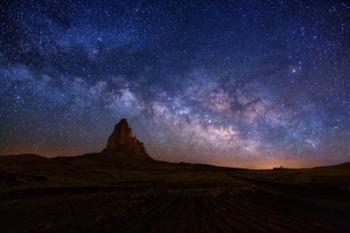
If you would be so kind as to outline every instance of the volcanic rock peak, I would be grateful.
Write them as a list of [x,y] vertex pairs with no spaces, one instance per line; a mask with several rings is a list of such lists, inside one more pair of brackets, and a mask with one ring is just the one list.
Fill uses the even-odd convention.
[[133,137],[132,129],[130,128],[128,123],[126,119],[121,119],[116,125],[113,132],[108,139],[107,147],[104,150],[104,152],[113,153],[120,152],[128,154],[130,158],[131,157],[141,159],[149,158],[149,157],[146,152],[142,142],[140,142],[134,135]]

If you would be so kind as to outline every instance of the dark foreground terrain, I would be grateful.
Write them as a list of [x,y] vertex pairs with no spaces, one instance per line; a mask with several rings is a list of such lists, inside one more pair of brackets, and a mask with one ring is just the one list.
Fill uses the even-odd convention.
[[252,170],[221,168],[206,165],[172,164],[154,161],[135,161],[102,154],[91,154],[73,158],[63,158],[47,159],[34,155],[6,156],[0,157],[0,232],[138,232],[157,232],[161,233],[172,232],[204,232],[350,232],[350,164],[309,169]]

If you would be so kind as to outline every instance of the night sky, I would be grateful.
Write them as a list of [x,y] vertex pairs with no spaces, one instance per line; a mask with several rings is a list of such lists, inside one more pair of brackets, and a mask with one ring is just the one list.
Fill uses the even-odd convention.
[[333,0],[311,1],[278,0],[206,1],[81,1],[75,0],[55,1],[1,0],[0,40],[0,154],[36,153],[50,157],[61,155],[74,155],[102,150],[114,126],[121,117],[127,118],[137,137],[144,142],[147,151],[153,158],[170,161],[181,161],[256,168],[280,166],[299,167],[338,163],[350,161],[350,2]]

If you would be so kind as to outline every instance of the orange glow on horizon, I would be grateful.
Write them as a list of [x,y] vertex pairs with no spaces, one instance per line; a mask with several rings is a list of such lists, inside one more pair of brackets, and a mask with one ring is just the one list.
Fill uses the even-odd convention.
[[[266,155],[267,159],[263,161],[261,159],[254,161],[250,161],[246,158],[238,157],[232,157],[231,161],[229,161],[223,156],[214,156],[209,159],[207,158],[200,161],[197,160],[193,161],[177,159],[175,155],[172,159],[165,159],[165,157],[158,157],[152,156],[152,153],[149,154],[152,158],[166,162],[171,162],[176,163],[181,162],[205,164],[223,167],[241,168],[252,169],[270,169],[282,167],[285,168],[307,168],[320,166],[327,165],[327,163],[320,161],[314,161],[286,159],[273,159],[267,156]],[[29,146],[27,147],[15,148],[7,150],[7,151],[1,155],[35,154],[45,157],[50,158],[61,156],[74,156],[81,155],[89,153],[94,153],[99,152],[98,150],[94,151],[84,151],[81,149],[73,148],[41,148],[37,151],[33,150],[33,146]]]

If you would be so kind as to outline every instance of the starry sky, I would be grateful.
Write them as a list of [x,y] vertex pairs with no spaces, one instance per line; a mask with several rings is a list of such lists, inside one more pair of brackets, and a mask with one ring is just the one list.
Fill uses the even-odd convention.
[[69,156],[102,150],[115,124],[123,117],[127,118],[137,137],[144,143],[149,154],[156,159],[254,168],[315,166],[350,161],[350,2],[334,0],[311,1],[287,0],[266,1],[262,0],[146,1],[92,1],[72,0],[58,1],[4,0],[0,4],[0,154],[35,153],[50,157],[63,155]]

